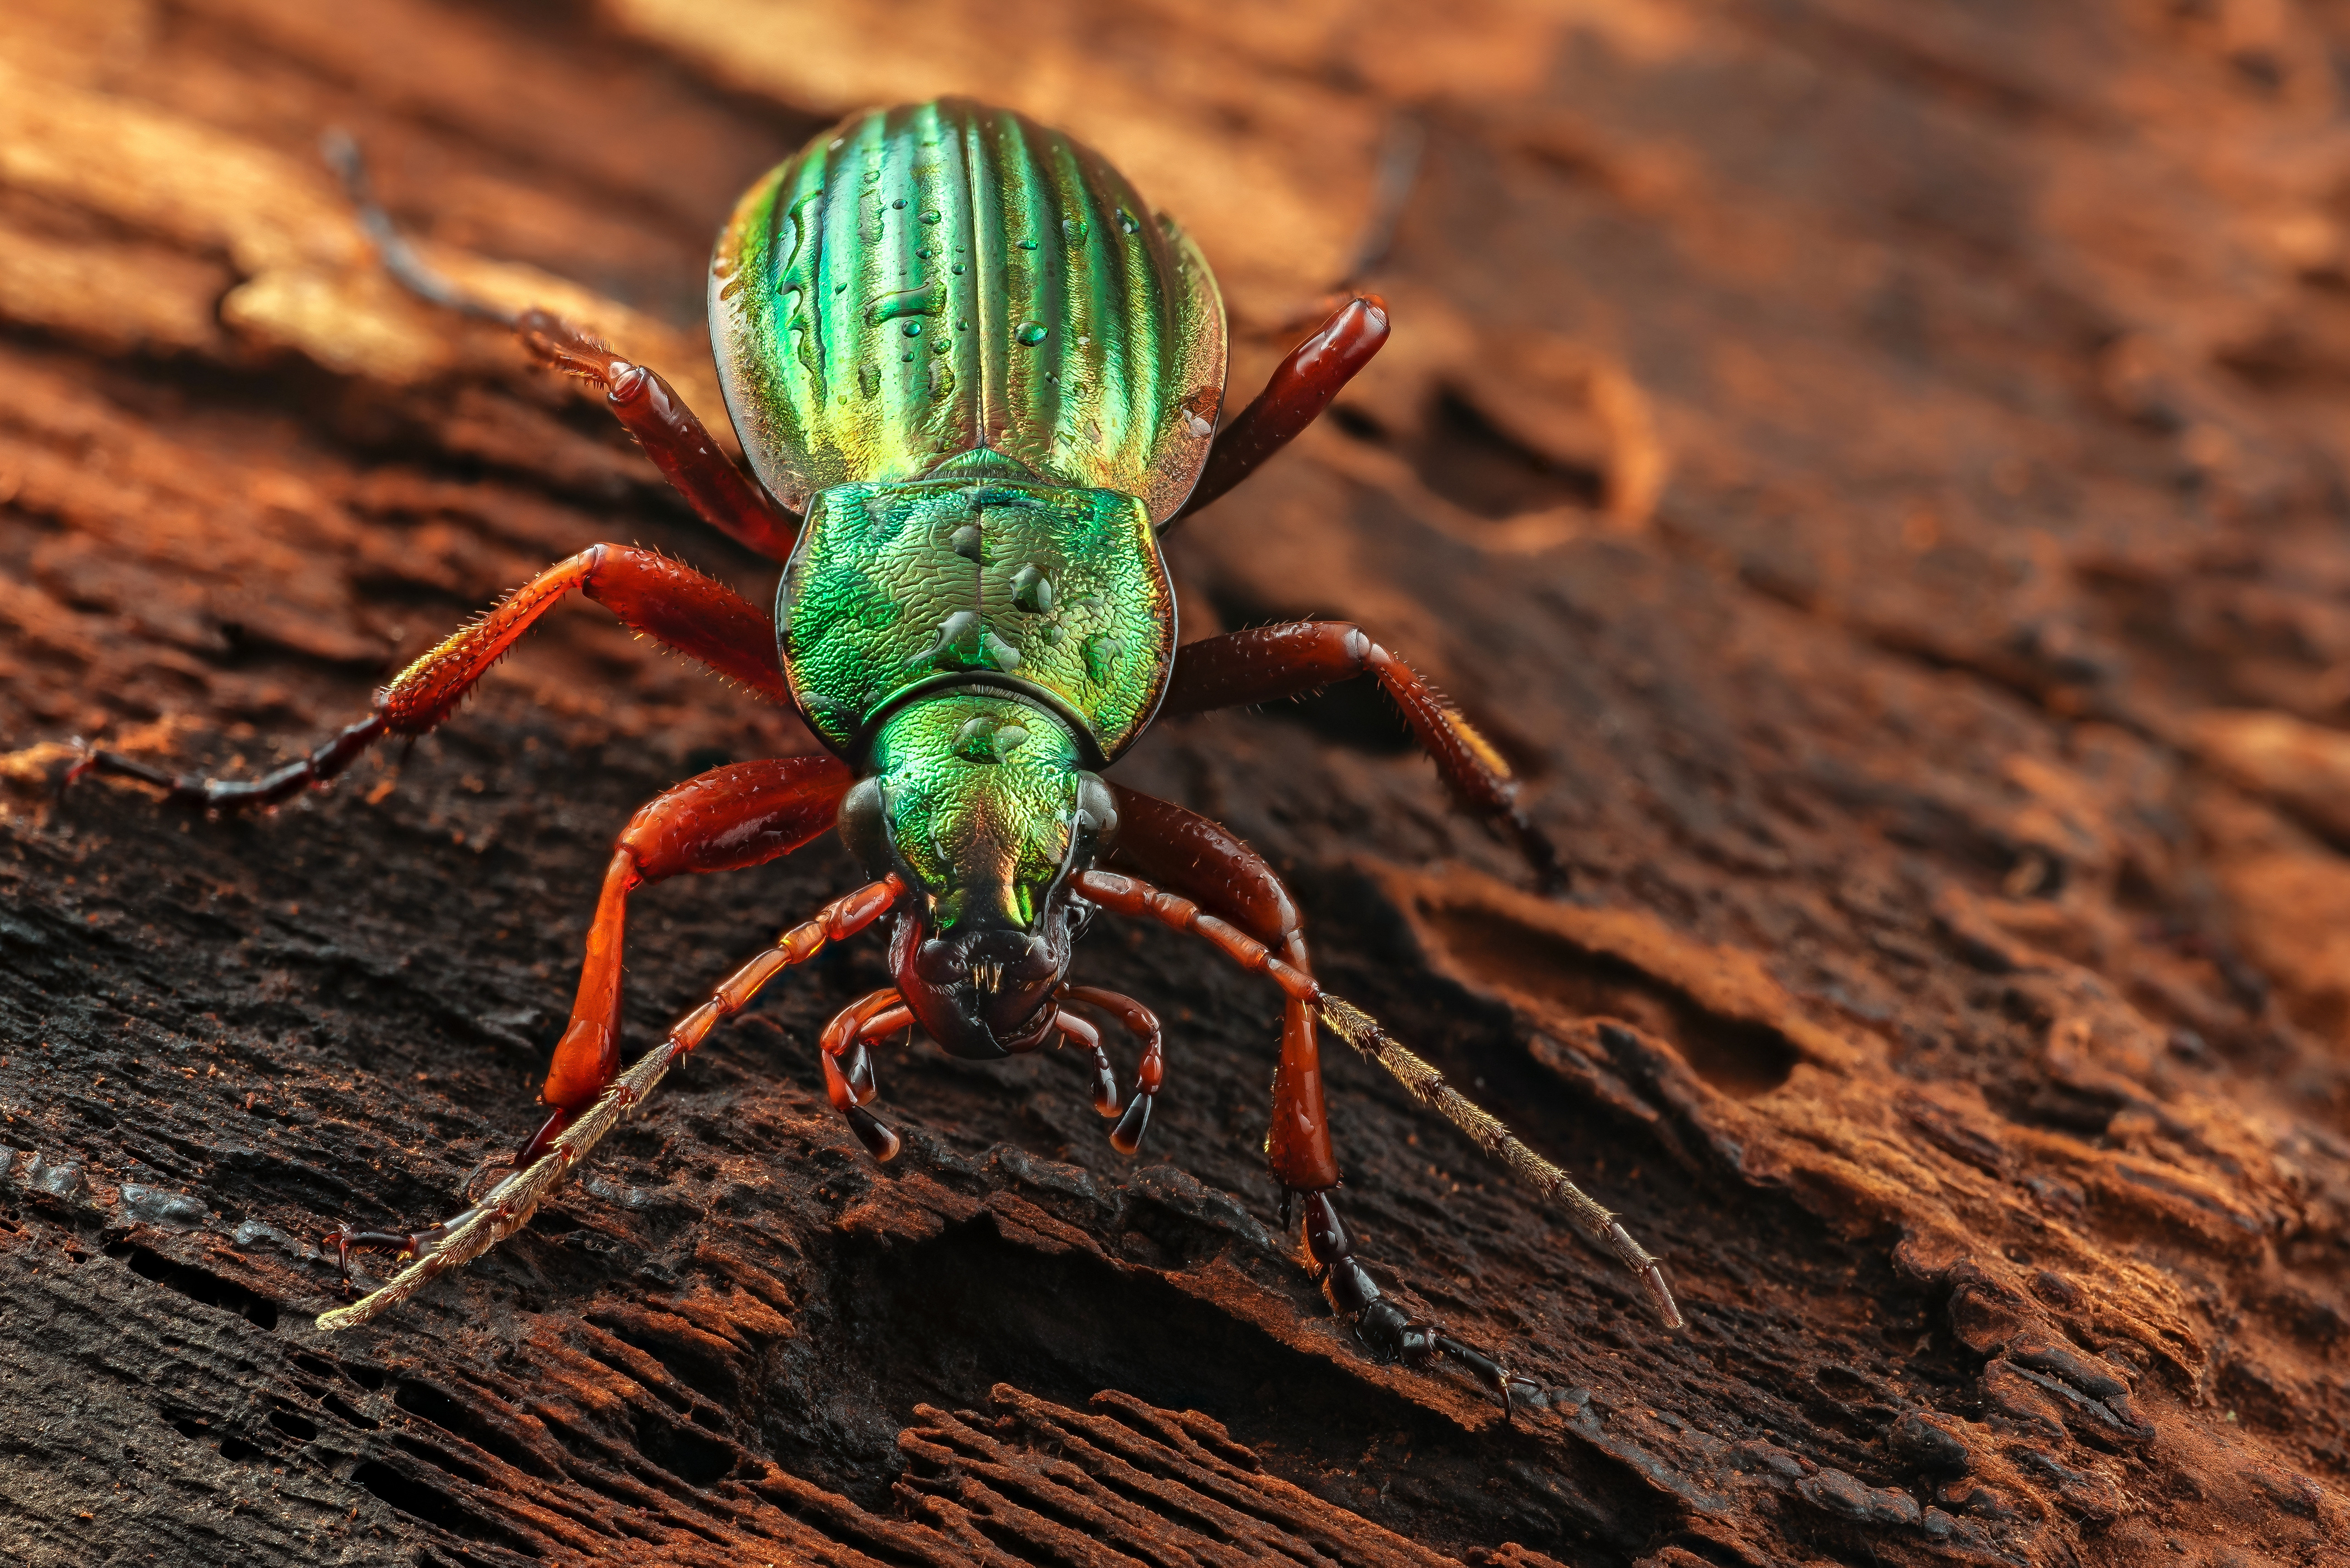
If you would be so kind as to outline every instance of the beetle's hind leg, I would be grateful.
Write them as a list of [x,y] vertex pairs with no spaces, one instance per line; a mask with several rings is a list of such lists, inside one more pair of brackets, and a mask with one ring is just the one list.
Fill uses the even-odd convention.
[[514,329],[525,348],[538,362],[600,386],[610,410],[663,474],[707,523],[753,550],[779,561],[789,557],[800,521],[731,462],[701,421],[657,371],[622,358],[595,334],[537,307],[516,311],[473,295],[424,262],[373,196],[358,144],[346,132],[329,131],[320,149],[345,183],[359,223],[392,278],[428,303]]
[[1388,337],[1388,318],[1384,302],[1375,295],[1350,298],[1278,366],[1262,393],[1217,433],[1208,459],[1186,504],[1164,525],[1163,532],[1211,504],[1243,482],[1308,427],[1354,376],[1370,361]]

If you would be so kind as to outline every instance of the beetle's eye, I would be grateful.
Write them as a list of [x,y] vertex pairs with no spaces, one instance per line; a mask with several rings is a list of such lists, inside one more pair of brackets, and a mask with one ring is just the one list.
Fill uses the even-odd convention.
[[867,778],[851,789],[842,801],[837,820],[838,830],[846,846],[869,876],[879,877],[899,867],[889,842],[881,784],[878,778]]

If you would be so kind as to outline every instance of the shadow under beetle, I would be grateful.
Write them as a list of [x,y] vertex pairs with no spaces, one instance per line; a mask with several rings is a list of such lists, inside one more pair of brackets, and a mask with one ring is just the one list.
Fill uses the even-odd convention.
[[[412,664],[379,694],[373,712],[300,761],[247,783],[179,777],[103,750],[76,766],[165,785],[173,802],[214,809],[275,805],[338,775],[378,739],[436,728],[515,640],[574,588],[636,628],[799,713],[831,754],[730,763],[681,784],[641,808],[617,841],[589,934],[577,996],[540,1096],[552,1112],[474,1208],[413,1234],[338,1231],[334,1248],[388,1247],[414,1261],[381,1290],[317,1320],[328,1330],[362,1324],[508,1235],[671,1065],[782,971],[887,917],[894,984],[843,1009],[820,1042],[829,1098],[874,1159],[891,1159],[900,1140],[878,1116],[870,1041],[913,1023],[957,1057],[996,1059],[1064,1038],[1090,1054],[1113,1145],[1135,1152],[1164,1077],[1159,1020],[1134,999],[1067,981],[1073,940],[1097,909],[1153,919],[1204,938],[1286,996],[1266,1154],[1276,1182],[1304,1200],[1302,1240],[1326,1296],[1376,1355],[1424,1366],[1450,1357],[1503,1400],[1534,1390],[1487,1355],[1383,1300],[1340,1222],[1317,1036],[1326,1027],[1393,1073],[1632,1269],[1668,1326],[1681,1321],[1658,1264],[1606,1210],[1313,976],[1295,905],[1264,860],[1217,824],[1100,776],[1158,715],[1263,703],[1367,674],[1393,699],[1463,806],[1512,836],[1544,884],[1560,880],[1553,846],[1517,806],[1503,758],[1412,670],[1352,624],[1316,620],[1235,631],[1180,646],[1160,535],[1224,493],[1302,431],[1383,344],[1389,323],[1376,296],[1353,297],[1288,357],[1253,403],[1216,431],[1226,369],[1225,317],[1214,277],[1192,242],[1095,152],[1013,113],[952,99],[853,116],[771,172],[743,197],[714,249],[708,306],[726,406],[756,482],[736,469],[660,376],[542,311],[506,316],[467,299],[421,265],[371,203],[361,213],[391,270],[430,299],[507,322],[540,360],[602,386],[609,407],[703,519],[785,566],[773,618],[721,584],[649,550],[602,543],[552,567]],[[788,853],[835,826],[872,877],[743,966],[625,1072],[617,1033],[625,909],[632,888],[675,875],[744,868]],[[1075,1007],[1112,1018],[1142,1044],[1125,1101],[1097,1030]],[[358,192],[355,151],[338,153]]]

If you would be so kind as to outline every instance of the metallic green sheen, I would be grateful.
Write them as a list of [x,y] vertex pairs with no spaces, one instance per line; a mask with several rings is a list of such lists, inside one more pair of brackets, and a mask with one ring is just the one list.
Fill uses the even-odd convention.
[[936,931],[950,934],[968,920],[1027,928],[1044,905],[1045,893],[1063,867],[1078,805],[1080,752],[1075,736],[1046,711],[1028,702],[968,689],[899,710],[875,736],[869,766],[880,782],[889,836],[930,898],[930,921]]
[[854,115],[766,176],[741,202],[713,255],[710,306],[715,353],[730,415],[754,469],[775,497],[799,512],[831,486],[909,482],[982,448],[1045,482],[1138,497],[1154,525],[1171,516],[1191,491],[1208,451],[1226,375],[1222,298],[1205,260],[1171,220],[1151,213],[1121,174],[1091,151],[1011,112],[950,99]]
[[1136,496],[980,475],[895,483],[839,484],[818,494],[781,584],[776,618],[785,670],[800,709],[825,741],[853,762],[863,756],[878,722],[912,698],[938,691],[977,685],[1021,694],[1058,713],[1076,732],[1087,766],[1100,767],[1134,740],[1154,714],[1170,668],[1176,628],[1173,597],[1149,515]]

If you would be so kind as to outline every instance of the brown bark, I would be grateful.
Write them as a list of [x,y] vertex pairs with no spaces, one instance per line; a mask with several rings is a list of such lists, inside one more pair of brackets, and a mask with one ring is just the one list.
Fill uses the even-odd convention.
[[[24,1563],[567,1561],[1626,1563],[2322,1563],[2345,1532],[2350,919],[2350,171],[2339,5],[1921,6],[1868,0],[1285,9],[906,5],[20,0],[0,14],[0,1541]],[[1555,1393],[1512,1428],[1464,1382],[1370,1365],[1323,1306],[1274,1224],[1260,1150],[1279,998],[1160,930],[1100,929],[1078,974],[1162,1010],[1169,1083],[1139,1167],[1108,1150],[1075,1059],[982,1068],[885,1050],[881,1085],[908,1153],[876,1170],[822,1098],[814,1040],[828,1012],[887,978],[870,939],[812,966],[719,1035],[525,1234],[371,1330],[322,1337],[326,1229],[438,1219],[467,1168],[526,1132],[610,839],[638,802],[711,761],[808,750],[795,723],[580,612],[555,615],[441,735],[265,820],[185,821],[126,784],[45,792],[76,733],[175,765],[259,770],[360,712],[382,673],[547,563],[603,538],[658,545],[764,599],[773,572],[693,523],[601,413],[489,331],[411,303],[381,277],[312,147],[328,124],[361,138],[393,211],[469,287],[588,318],[717,414],[698,311],[708,238],[740,187],[841,109],[958,88],[1013,102],[1092,140],[1194,230],[1228,282],[1245,398],[1347,257],[1395,110],[1426,131],[1427,163],[1376,286],[1394,308],[1393,344],[1324,425],[1177,541],[1187,637],[1270,616],[1343,615],[1430,671],[1520,760],[1576,890],[1538,899],[1506,848],[1461,825],[1373,693],[1162,724],[1118,776],[1231,824],[1294,877],[1325,977],[1573,1170],[1668,1260],[1691,1324],[1676,1337],[1643,1320],[1633,1284],[1357,1059],[1331,1064],[1347,1212],[1381,1277]],[[768,869],[648,889],[630,929],[631,1049],[854,873],[829,843]]]

